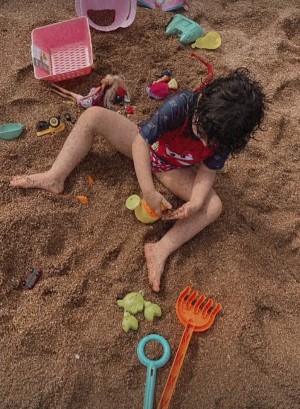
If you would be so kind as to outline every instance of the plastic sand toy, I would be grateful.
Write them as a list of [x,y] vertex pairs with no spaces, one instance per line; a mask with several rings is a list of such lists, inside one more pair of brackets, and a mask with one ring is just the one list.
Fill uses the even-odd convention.
[[36,79],[56,82],[82,76],[91,73],[93,64],[93,58],[91,36],[87,17],[80,17],[51,24],[36,28],[31,33],[32,42],[31,46],[34,75]]
[[122,322],[122,327],[125,332],[127,332],[130,330],[137,330],[138,328],[138,322],[137,318],[133,315],[126,311],[125,310]]
[[[153,407],[154,397],[155,391],[156,373],[157,369],[165,365],[168,361],[170,357],[171,352],[169,344],[167,340],[163,337],[157,334],[150,334],[142,339],[139,343],[137,349],[137,354],[139,359],[141,363],[147,367],[146,383],[143,409],[152,409]],[[163,354],[160,358],[156,360],[152,360],[147,357],[145,353],[145,345],[150,342],[155,341],[161,344],[163,348]]]
[[132,292],[128,294],[121,300],[117,301],[118,306],[122,307],[126,311],[134,315],[138,313],[139,312],[143,311],[144,307],[144,300],[143,293],[141,292]]
[[149,207],[144,199],[142,199],[137,195],[132,195],[127,198],[125,205],[128,210],[134,210],[136,218],[143,223],[148,224],[153,223],[160,218],[159,217],[150,207]]
[[204,34],[202,27],[197,23],[190,19],[180,14],[175,14],[175,15],[170,23],[167,27],[165,32],[167,36],[175,35],[179,37],[180,42],[183,44],[188,44],[194,42],[198,38],[203,36]]
[[9,123],[1,125],[0,126],[0,139],[7,140],[12,140],[18,138],[21,134],[24,128],[24,125],[20,123]]
[[122,327],[125,332],[127,332],[130,330],[138,330],[138,320],[133,316],[140,312],[144,311],[144,316],[147,321],[153,322],[155,317],[160,317],[162,313],[159,305],[145,300],[142,292],[131,292],[122,299],[117,301],[118,306],[124,309],[123,321],[122,322]]
[[191,54],[191,56],[196,58],[205,65],[208,71],[208,73],[207,77],[203,80],[201,84],[195,88],[194,89],[193,91],[197,93],[200,93],[203,88],[211,81],[214,73],[213,68],[205,59],[193,51]]
[[[127,27],[132,24],[135,18],[136,14],[136,10],[137,4],[136,0],[76,0],[76,11],[78,16],[84,16],[88,18],[89,25],[99,31],[105,31],[103,32],[112,31],[118,29],[119,27],[123,28]],[[110,10],[114,11],[114,20],[111,24],[107,25],[103,25],[99,24],[91,19],[92,14],[96,15],[96,14],[106,10]]]
[[203,306],[203,304],[206,298],[205,294],[198,297],[198,291],[193,291],[188,287],[182,291],[177,300],[176,307],[176,312],[180,322],[185,328],[176,354],[160,401],[157,409],[168,409],[179,375],[193,332],[203,332],[210,328],[214,321],[215,317],[222,307],[221,304],[216,304],[213,308],[214,300],[210,298]]
[[143,6],[147,8],[154,9],[160,9],[163,11],[172,11],[183,8],[187,8],[185,0],[137,0],[137,4],[140,6]]
[[212,32],[209,32],[204,36],[197,39],[191,46],[192,48],[209,49],[217,49],[221,44],[221,39],[220,35],[216,32],[214,31],[210,31]]
[[36,126],[37,133],[35,134],[38,136],[42,136],[46,134],[53,133],[57,133],[64,130],[65,128],[65,124],[61,120],[59,117],[52,117],[47,121],[39,121]]

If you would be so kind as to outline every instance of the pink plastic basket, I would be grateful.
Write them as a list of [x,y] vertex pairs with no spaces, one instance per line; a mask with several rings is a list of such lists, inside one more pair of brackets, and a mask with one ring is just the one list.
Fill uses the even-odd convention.
[[34,29],[31,34],[32,40],[32,55],[35,78],[45,80],[56,82],[64,80],[89,74],[92,70],[93,58],[91,38],[88,21],[87,17],[80,17],[60,22]]

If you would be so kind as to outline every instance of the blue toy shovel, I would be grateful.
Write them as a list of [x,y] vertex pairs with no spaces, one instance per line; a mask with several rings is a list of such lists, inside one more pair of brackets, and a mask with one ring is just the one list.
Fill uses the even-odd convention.
[[[155,388],[156,374],[156,370],[166,364],[170,357],[171,352],[169,344],[167,340],[163,337],[157,334],[151,334],[143,338],[142,338],[138,345],[137,350],[137,354],[139,359],[141,363],[147,367],[146,384],[143,409],[153,409],[153,405]],[[146,344],[151,341],[156,341],[162,345],[163,349],[163,355],[157,360],[152,360],[147,357],[144,352]]]

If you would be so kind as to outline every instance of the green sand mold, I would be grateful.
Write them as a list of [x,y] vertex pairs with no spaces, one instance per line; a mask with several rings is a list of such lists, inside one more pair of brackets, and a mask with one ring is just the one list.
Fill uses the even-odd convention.
[[133,316],[140,312],[144,311],[144,316],[147,321],[153,322],[155,317],[159,317],[163,314],[159,305],[151,302],[144,299],[143,292],[139,292],[132,292],[128,294],[122,299],[117,301],[118,306],[124,309],[124,314],[122,323],[122,327],[125,332],[127,332],[130,330],[138,330],[138,320]]

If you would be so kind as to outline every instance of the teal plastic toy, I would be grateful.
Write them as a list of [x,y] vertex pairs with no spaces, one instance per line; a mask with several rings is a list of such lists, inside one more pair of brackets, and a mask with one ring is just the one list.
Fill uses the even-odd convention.
[[[146,383],[143,409],[152,409],[153,407],[155,389],[156,373],[157,369],[165,365],[168,361],[170,357],[171,352],[170,347],[168,342],[165,338],[160,335],[156,334],[150,334],[142,339],[139,343],[137,349],[137,354],[139,359],[141,363],[147,367]],[[161,344],[163,348],[163,355],[157,360],[152,360],[147,357],[145,353],[145,348],[146,344],[151,341],[155,341]]]
[[18,138],[21,134],[24,128],[24,125],[20,123],[9,123],[1,125],[0,126],[0,139],[8,140],[12,140]]
[[204,34],[202,27],[197,23],[180,14],[175,14],[175,15],[170,23],[167,27],[165,32],[167,36],[175,35],[179,37],[179,39],[182,44],[187,44],[192,43],[198,38],[203,36]]
[[186,2],[185,0],[137,0],[137,5],[152,9],[160,9],[163,11],[173,11],[178,9],[185,8]]
[[133,316],[144,310],[144,316],[147,321],[153,322],[155,317],[160,317],[162,313],[161,309],[159,305],[151,302],[144,299],[143,292],[131,292],[125,296],[122,300],[117,300],[118,306],[124,309],[124,314],[122,323],[122,327],[125,332],[127,332],[130,330],[138,330],[138,320]]

